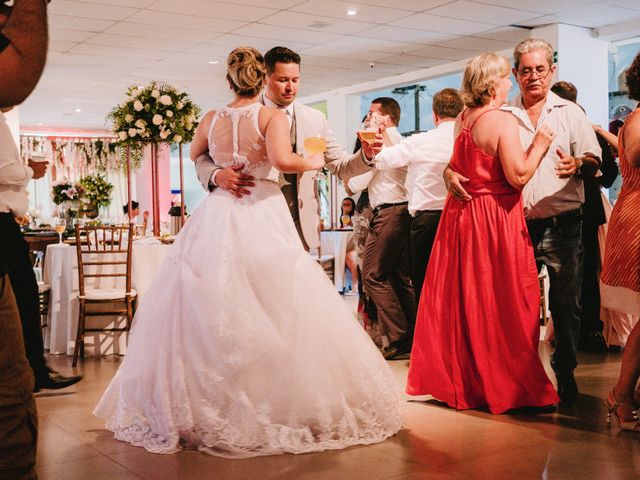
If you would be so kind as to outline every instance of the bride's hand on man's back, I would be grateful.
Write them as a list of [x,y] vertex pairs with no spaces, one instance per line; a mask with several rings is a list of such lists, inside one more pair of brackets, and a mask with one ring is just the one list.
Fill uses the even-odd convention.
[[220,169],[216,175],[215,180],[218,187],[228,191],[238,198],[251,193],[246,187],[251,187],[255,186],[255,178],[252,176],[242,172],[244,165],[237,165],[231,167]]

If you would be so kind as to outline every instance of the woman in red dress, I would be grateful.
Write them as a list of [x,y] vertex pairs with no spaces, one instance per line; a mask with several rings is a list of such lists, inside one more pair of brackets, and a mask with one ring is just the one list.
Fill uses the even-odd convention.
[[495,415],[517,407],[550,405],[558,402],[558,398],[538,356],[539,326],[539,283],[531,244],[524,218],[521,191],[546,153],[555,135],[547,126],[540,127],[528,151],[523,153],[516,117],[497,108],[505,103],[511,85],[509,64],[504,57],[491,53],[473,58],[466,67],[463,78],[463,97],[468,108],[456,119],[454,152],[449,166],[469,180],[464,187],[471,196],[465,201],[449,196],[446,202],[430,260],[419,306],[407,386],[409,395],[430,395],[457,409],[485,408]]

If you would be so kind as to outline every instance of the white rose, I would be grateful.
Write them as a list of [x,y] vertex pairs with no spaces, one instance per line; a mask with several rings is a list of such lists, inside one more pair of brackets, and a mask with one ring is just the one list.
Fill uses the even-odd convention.
[[167,139],[169,135],[169,132],[164,130],[160,132],[160,137],[163,139]]
[[140,111],[144,108],[142,103],[138,100],[137,99],[134,103],[134,108],[136,111]]
[[182,141],[182,136],[180,135],[174,135],[173,140],[174,142],[179,143]]
[[133,137],[132,138],[136,136],[138,132],[137,129],[133,128],[130,128],[128,131],[128,133],[129,137]]
[[162,115],[158,114],[155,114],[152,119],[152,123],[155,125],[159,125],[163,122],[163,118]]
[[129,122],[133,121],[134,117],[130,114],[127,114],[125,117],[125,121],[129,123]]
[[170,96],[168,95],[161,95],[158,100],[161,104],[166,105],[172,105],[172,101]]
[[173,117],[174,114],[173,113],[171,110],[167,110],[165,113],[166,116],[170,118]]
[[179,100],[176,104],[176,108],[179,110],[181,110],[184,106],[184,104],[180,101]]
[[137,127],[140,129],[144,129],[146,125],[146,123],[144,120],[140,119],[138,119],[135,123],[136,127]]
[[122,141],[127,139],[127,132],[121,131],[119,133],[118,131],[118,136],[121,141]]
[[158,90],[154,89],[153,91],[152,89],[151,96],[156,99],[160,97],[160,92]]

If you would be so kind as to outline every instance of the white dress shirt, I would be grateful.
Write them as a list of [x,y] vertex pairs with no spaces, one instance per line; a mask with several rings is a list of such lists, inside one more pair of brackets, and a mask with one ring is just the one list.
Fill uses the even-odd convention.
[[[354,192],[358,192],[368,188],[370,204],[372,208],[385,204],[393,204],[407,202],[407,191],[405,186],[405,182],[407,174],[407,166],[397,168],[393,168],[382,170],[378,169],[374,169],[364,174],[351,178],[347,184],[350,190]],[[396,144],[402,141],[403,137],[398,131],[396,127],[389,127],[386,130],[392,143]],[[377,159],[377,155],[373,160]]]
[[33,170],[24,164],[20,156],[10,130],[6,122],[4,114],[0,113],[0,212],[5,213],[12,213],[16,216],[24,215],[28,209],[28,195],[26,187],[33,175]]
[[375,158],[377,169],[383,170],[406,166],[408,170],[405,185],[408,195],[408,211],[413,216],[417,211],[426,210],[442,210],[448,193],[443,178],[443,173],[452,156],[454,140],[454,119],[440,123],[436,128],[426,132],[416,134],[404,139],[400,143],[382,150]]
[[[584,186],[581,178],[574,176],[567,178],[559,178],[555,170],[559,160],[556,150],[559,147],[566,153],[575,157],[582,157],[589,153],[600,160],[601,150],[591,124],[582,110],[574,103],[563,99],[550,91],[539,118],[538,126],[544,124],[550,127],[556,134],[554,141],[532,177],[522,191],[526,219],[538,219],[547,218],[579,208],[584,202]],[[518,120],[522,147],[526,150],[531,144],[537,129],[532,123],[523,105],[522,98],[519,94],[510,104],[501,108],[511,112]]]

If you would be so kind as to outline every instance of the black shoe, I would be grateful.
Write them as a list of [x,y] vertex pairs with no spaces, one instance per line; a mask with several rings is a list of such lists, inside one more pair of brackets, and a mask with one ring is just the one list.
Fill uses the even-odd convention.
[[401,351],[398,345],[394,343],[392,343],[386,347],[382,350],[382,354],[386,361],[387,360],[392,360],[396,358],[397,356],[401,354]]
[[578,388],[574,377],[572,373],[568,375],[563,375],[557,376],[558,388],[558,394],[563,404],[573,404],[577,400],[578,394]]
[[65,388],[75,384],[79,382],[82,378],[82,376],[72,376],[66,377],[57,372],[52,370],[48,372],[47,376],[36,380],[34,392],[38,392],[42,389],[52,389],[52,390]]
[[581,338],[578,344],[578,350],[583,351],[598,353],[604,353],[608,351],[607,345],[602,333],[600,332],[590,332]]

